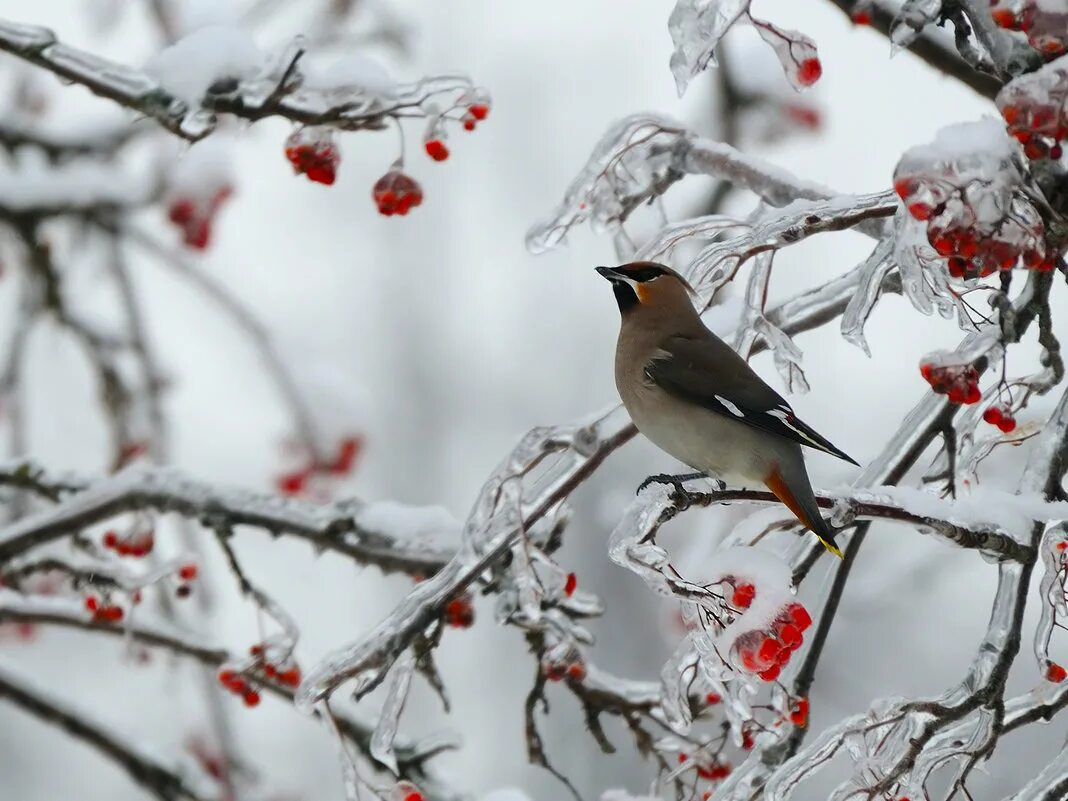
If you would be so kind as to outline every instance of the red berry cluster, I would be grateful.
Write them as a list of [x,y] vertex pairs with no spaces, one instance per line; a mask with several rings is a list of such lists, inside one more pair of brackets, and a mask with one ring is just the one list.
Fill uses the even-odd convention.
[[994,20],[999,26],[1008,30],[1025,32],[1030,45],[1048,58],[1053,58],[1068,51],[1068,11],[1057,11],[1044,6],[1039,0],[991,0],[991,13]]
[[[1013,269],[1020,260],[1026,269],[1050,270],[1055,262],[1047,245],[1043,220],[1030,202],[1010,191],[992,194],[987,181],[968,181],[959,186],[945,175],[936,177],[920,174],[903,174],[900,165],[893,185],[913,218],[927,223],[927,238],[934,250],[947,260],[947,268],[951,276],[958,278],[985,277],[999,270]],[[978,208],[1000,210],[995,216],[984,216],[976,212]]]
[[422,188],[414,179],[404,173],[398,167],[392,168],[376,182],[373,188],[372,196],[380,214],[387,216],[398,215],[403,216],[407,214],[410,209],[421,205],[423,198]]
[[1047,666],[1045,676],[1046,680],[1055,683],[1062,683],[1068,676],[1068,670],[1059,664],[1051,661]]
[[1009,433],[1016,429],[1017,423],[1010,407],[1004,404],[994,404],[986,409],[983,414],[983,419],[986,423],[998,427],[1003,433]]
[[[717,756],[709,757],[699,753],[693,762],[698,777],[710,781],[717,781],[727,778],[732,772],[732,765]],[[678,760],[680,764],[685,764],[689,759],[689,755],[685,753],[678,753]]]
[[168,211],[168,218],[181,230],[184,243],[191,248],[202,250],[208,246],[211,236],[211,227],[216,214],[223,202],[231,196],[233,190],[225,185],[209,196],[201,197],[180,196],[171,200]]
[[580,682],[585,679],[587,671],[580,653],[572,650],[561,657],[555,658],[548,655],[542,660],[542,670],[546,678],[550,681],[558,682],[567,679]]
[[323,464],[311,459],[302,467],[282,475],[275,481],[278,491],[287,495],[300,495],[307,491],[315,476],[332,476],[337,477],[347,475],[353,471],[364,446],[364,439],[358,435],[343,438],[338,444],[335,456]]
[[996,98],[996,104],[1007,125],[1008,132],[1024,146],[1025,155],[1030,159],[1049,158],[1057,160],[1064,154],[1060,143],[1068,136],[1068,66],[1061,64],[1063,60],[1047,65],[1041,69],[1018,77],[1001,89]]
[[756,595],[756,589],[753,584],[745,582],[739,582],[734,588],[730,601],[731,605],[740,610],[748,609],[751,605]]
[[469,106],[467,111],[461,119],[464,130],[469,131],[474,131],[478,122],[484,120],[487,116],[489,112],[489,103],[477,102]]
[[738,637],[733,648],[733,663],[748,672],[756,674],[765,681],[775,681],[791,656],[803,643],[803,633],[812,623],[811,617],[803,605],[795,602],[788,605],[773,621],[770,629],[750,631]]
[[255,707],[260,703],[261,697],[257,689],[251,685],[241,673],[230,669],[223,669],[218,674],[218,680],[222,686],[234,694],[242,696],[243,701],[247,707]]
[[144,529],[121,537],[115,530],[107,530],[102,539],[102,545],[107,549],[113,551],[120,556],[127,556],[135,558],[143,558],[152,552],[154,548],[154,531],[150,529]]
[[444,617],[446,624],[451,627],[464,629],[469,628],[474,624],[475,614],[471,595],[466,592],[450,600],[446,605]]
[[265,677],[286,686],[296,688],[300,683],[302,675],[299,666],[290,657],[278,663],[267,660],[267,650],[265,644],[259,643],[250,647],[249,652],[253,658],[252,669],[259,669]]
[[978,385],[979,373],[972,364],[955,364],[949,361],[954,356],[943,352],[935,352],[924,357],[920,365],[921,375],[931,386],[935,393],[947,395],[950,402],[968,405],[980,401],[981,395]]
[[336,146],[332,129],[324,127],[303,127],[290,134],[285,143],[285,155],[291,164],[295,174],[305,174],[310,181],[332,186],[335,181],[337,168],[341,160],[340,152]]
[[90,612],[94,621],[99,622],[120,622],[124,617],[124,610],[119,606],[104,602],[94,596],[87,596],[84,603],[86,610]]

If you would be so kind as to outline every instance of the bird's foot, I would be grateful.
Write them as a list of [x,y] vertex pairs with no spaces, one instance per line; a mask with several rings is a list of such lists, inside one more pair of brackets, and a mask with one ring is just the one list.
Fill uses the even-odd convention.
[[[683,495],[687,492],[683,485],[684,482],[701,478],[711,478],[704,473],[693,473],[676,475],[666,474],[658,474],[650,476],[643,481],[639,486],[636,492],[638,494],[649,485],[654,483],[668,485],[672,487],[678,495]],[[726,487],[725,483],[717,479],[711,479],[721,491]]]

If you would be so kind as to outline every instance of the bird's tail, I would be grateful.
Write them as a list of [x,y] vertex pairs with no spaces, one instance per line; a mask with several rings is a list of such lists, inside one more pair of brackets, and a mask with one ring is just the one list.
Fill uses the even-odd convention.
[[802,463],[798,469],[784,471],[781,467],[776,467],[765,480],[765,484],[772,492],[798,519],[805,527],[812,531],[826,549],[839,558],[843,558],[842,552],[834,541],[834,532],[821,515],[806,472]]

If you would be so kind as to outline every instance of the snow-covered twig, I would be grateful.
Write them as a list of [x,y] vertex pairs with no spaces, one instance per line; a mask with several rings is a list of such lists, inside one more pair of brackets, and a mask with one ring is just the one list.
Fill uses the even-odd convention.
[[198,520],[221,522],[231,526],[248,525],[275,534],[284,534],[304,539],[318,548],[343,554],[363,564],[373,564],[385,571],[395,571],[424,576],[432,574],[447,562],[452,552],[425,543],[404,540],[405,532],[373,531],[360,524],[360,515],[369,505],[354,500],[320,505],[244,490],[230,490],[190,479],[178,471],[166,468],[131,467],[111,477],[92,481],[66,481],[65,487],[79,486],[77,491],[51,508],[23,518],[0,530],[0,564],[37,546],[71,535],[120,513],[144,509],[172,512]]
[[[234,67],[227,57],[236,58],[233,53],[222,53],[225,65],[198,99],[181,98],[165,88],[160,81],[147,72],[119,64],[59,42],[53,32],[46,28],[0,20],[0,49],[52,73],[63,80],[84,86],[94,93],[159,123],[168,131],[189,141],[201,140],[215,129],[219,113],[251,121],[277,116],[306,125],[324,125],[343,130],[375,130],[385,128],[388,119],[420,114],[420,106],[435,95],[473,91],[475,87],[465,76],[438,76],[395,87],[384,95],[355,85],[318,88],[303,86],[298,63],[305,50],[298,39],[268,67],[255,72],[255,65],[244,65],[243,71],[253,70],[251,77],[242,78],[226,70]],[[191,52],[188,57],[219,61],[220,54]],[[189,69],[189,64],[174,64],[175,70]]]

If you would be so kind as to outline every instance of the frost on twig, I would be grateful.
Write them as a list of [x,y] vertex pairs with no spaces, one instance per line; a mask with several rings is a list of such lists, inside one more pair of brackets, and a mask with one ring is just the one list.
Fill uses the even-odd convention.
[[0,21],[0,49],[56,74],[59,78],[85,86],[91,91],[137,113],[153,119],[169,131],[192,142],[205,137],[216,128],[220,113],[252,121],[276,115],[304,125],[324,125],[343,130],[382,129],[389,118],[429,115],[429,103],[437,98],[449,106],[448,100],[477,90],[468,78],[461,76],[431,76],[411,84],[397,84],[385,91],[383,85],[340,81],[328,85],[306,80],[300,62],[306,46],[299,38],[273,56],[262,56],[248,38],[237,31],[215,27],[199,29],[158,56],[144,71],[116,63],[57,41],[55,34],[47,28]]
[[582,171],[569,186],[562,202],[548,219],[532,227],[526,237],[527,249],[534,253],[542,253],[561,244],[572,227],[589,219],[595,233],[617,228],[637,206],[661,194],[683,175],[676,166],[676,149],[692,136],[682,124],[663,116],[648,114],[635,114],[620,120],[602,136]]
[[669,62],[679,96],[683,95],[691,79],[711,65],[716,65],[715,50],[727,32],[737,23],[748,23],[754,26],[761,37],[775,52],[792,87],[798,91],[813,85],[822,74],[814,42],[799,32],[782,29],[769,22],[751,17],[749,13],[750,0],[677,0],[667,24],[675,47]]

